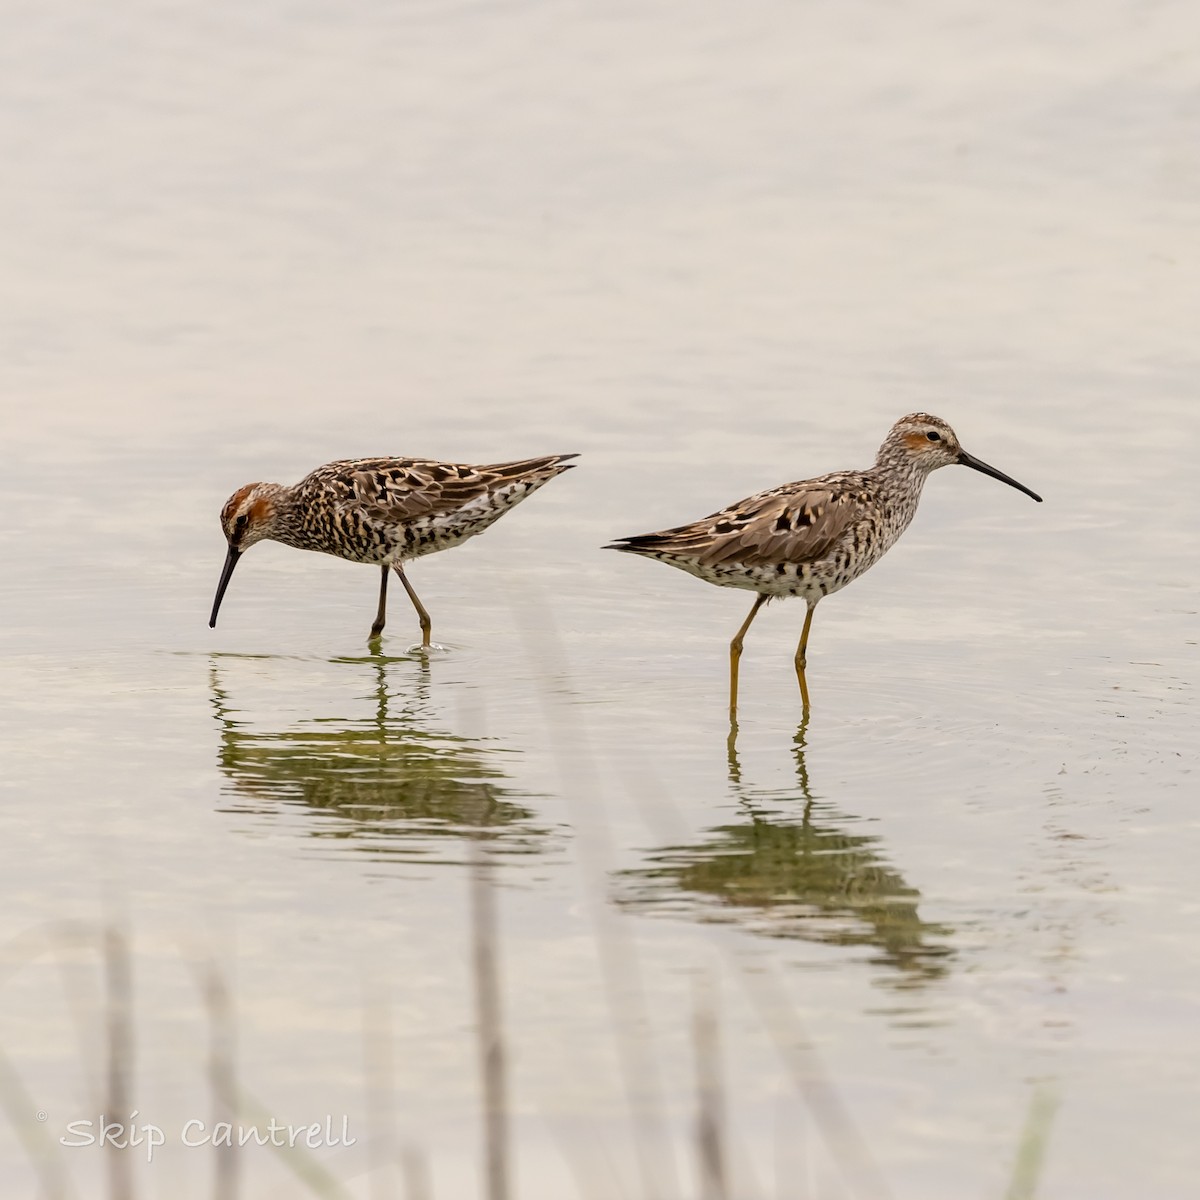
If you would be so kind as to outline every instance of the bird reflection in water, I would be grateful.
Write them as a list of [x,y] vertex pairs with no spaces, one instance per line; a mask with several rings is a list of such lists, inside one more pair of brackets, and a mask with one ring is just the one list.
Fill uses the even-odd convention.
[[[220,732],[219,765],[229,792],[239,798],[231,810],[281,818],[300,807],[315,819],[304,824],[305,836],[352,842],[352,848],[381,858],[394,857],[409,861],[469,861],[468,853],[446,855],[455,840],[486,838],[491,853],[538,854],[553,834],[535,823],[535,811],[515,801],[500,762],[509,752],[488,739],[465,738],[431,726],[428,664],[380,656],[336,661],[340,664],[364,666],[371,672],[374,712],[364,719],[310,718],[282,731],[253,728],[231,701],[228,681],[231,656],[213,655],[210,673],[212,704]],[[388,689],[387,666],[393,662],[420,673],[398,704]]]
[[887,860],[880,837],[854,832],[854,819],[812,795],[806,759],[807,714],[795,737],[793,749],[798,786],[784,791],[755,790],[744,784],[734,728],[728,742],[730,784],[742,813],[738,820],[708,829],[698,841],[652,850],[648,865],[621,873],[622,902],[633,909],[685,915],[707,921],[734,923],[760,935],[868,950],[871,963],[887,968],[879,982],[898,988],[921,987],[942,977],[948,971],[950,928],[923,920],[918,911],[920,895]]

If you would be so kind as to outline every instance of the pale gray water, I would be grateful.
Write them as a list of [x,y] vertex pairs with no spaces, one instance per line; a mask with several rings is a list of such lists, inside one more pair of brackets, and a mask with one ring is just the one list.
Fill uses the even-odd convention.
[[[486,819],[494,836],[519,1196],[581,1195],[562,1154],[590,1165],[602,1196],[640,1192],[617,1051],[639,994],[651,1016],[635,1054],[655,1066],[668,1138],[638,1109],[659,1158],[670,1140],[689,1195],[696,980],[717,981],[737,1196],[841,1196],[846,1166],[804,1106],[743,981],[761,969],[781,982],[891,1194],[903,1198],[1002,1197],[1034,1095],[1056,1099],[1039,1195],[1055,1198],[1191,1197],[1200,1168],[1200,950],[1195,936],[1198,413],[1200,15],[1186,3],[970,6],[921,1],[894,9],[868,5],[23,5],[10,10],[0,51],[0,445],[4,912],[13,939],[66,919],[123,919],[133,944],[137,1043],[133,1103],[176,1142],[135,1173],[140,1195],[209,1196],[213,1152],[177,1146],[184,1121],[210,1117],[205,1017],[192,966],[212,956],[236,993],[239,1077],[268,1112],[294,1124],[345,1113],[360,1145],[317,1155],[357,1195],[368,1196],[366,1133],[389,1109],[362,1058],[367,1013],[388,997],[397,1140],[427,1154],[436,1197],[478,1195],[479,1125],[464,836]],[[950,419],[968,448],[1046,496],[1043,506],[970,471],[933,478],[915,525],[881,566],[819,610],[809,654],[814,710],[800,749],[791,661],[803,606],[772,605],[748,638],[736,760],[725,744],[725,650],[749,598],[598,549],[607,538],[685,521],[772,483],[868,462],[891,420],[918,407]],[[375,572],[267,544],[240,565],[215,632],[205,625],[222,557],[219,506],[244,481],[287,480],[335,456],[397,452],[478,461],[573,449],[584,458],[484,537],[411,571],[449,653],[424,666],[402,656],[416,630],[396,589],[385,662],[366,657]],[[15,1118],[35,1104],[48,1139],[98,1113],[99,981],[92,952],[60,948],[25,961],[17,941],[0,985],[0,1047],[29,1095],[2,1089]],[[600,947],[634,943],[643,986],[607,1005]],[[34,1194],[34,1173],[10,1122],[0,1134],[3,1194]],[[59,1150],[79,1195],[107,1195],[103,1153]],[[247,1152],[247,1195],[295,1194],[278,1158]]]

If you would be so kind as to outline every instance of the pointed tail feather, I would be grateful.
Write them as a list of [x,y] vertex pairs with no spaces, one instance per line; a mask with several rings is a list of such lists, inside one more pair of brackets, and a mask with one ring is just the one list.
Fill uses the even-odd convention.
[[488,465],[479,469],[503,477],[518,478],[545,474],[551,477],[573,468],[576,464],[567,461],[579,457],[578,452],[541,456],[528,459]]

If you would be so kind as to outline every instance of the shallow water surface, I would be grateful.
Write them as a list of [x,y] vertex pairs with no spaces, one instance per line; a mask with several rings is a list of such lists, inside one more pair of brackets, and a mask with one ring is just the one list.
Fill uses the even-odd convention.
[[[1190,45],[1200,20],[1185,4],[877,10],[830,5],[671,6],[157,6],[16,12],[1,52],[2,226],[11,233],[0,290],[2,843],[6,954],[0,965],[0,1191],[100,1195],[482,1195],[484,1110],[503,1111],[516,1195],[722,1195],[698,1166],[720,1143],[731,1196],[1001,1197],[1028,1172],[1045,1198],[1191,1197],[1199,1170],[1200,955],[1195,930],[1197,605],[1197,143]],[[668,527],[785,480],[868,463],[893,419],[916,408],[944,415],[970,451],[1046,496],[1042,505],[969,470],[935,474],[914,525],[880,565],[817,611],[809,653],[812,712],[803,720],[791,664],[804,606],[771,603],[747,637],[737,736],[725,716],[728,646],[751,597],[599,548],[611,537]],[[582,459],[480,538],[410,567],[444,653],[410,655],[417,624],[397,589],[381,653],[367,649],[377,572],[264,543],[238,568],[214,631],[206,623],[224,551],[216,514],[249,479],[295,480],[320,461],[389,452],[480,462],[573,450]],[[356,1143],[292,1154],[183,1145],[184,1126],[222,1118],[346,1123]],[[166,1132],[156,1156],[59,1143],[68,1127],[118,1108]],[[507,1077],[481,1076],[478,1029],[495,960]],[[705,1095],[724,1138],[694,1138]]]

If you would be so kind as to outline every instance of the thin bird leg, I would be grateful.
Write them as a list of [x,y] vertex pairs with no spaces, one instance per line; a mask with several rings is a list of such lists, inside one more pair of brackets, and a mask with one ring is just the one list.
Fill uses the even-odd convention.
[[736,722],[739,660],[742,652],[744,637],[761,606],[769,599],[767,595],[758,595],[746,619],[730,644],[730,701],[729,708],[731,724]]
[[806,650],[813,616],[816,604],[811,602],[808,607],[802,632],[795,658],[795,666],[802,699],[803,710],[807,714],[810,704],[805,674],[806,662]]
[[378,608],[375,620],[370,630],[369,641],[373,641],[379,638],[385,626],[387,588],[389,567],[385,564],[382,568]]
[[431,643],[430,637],[431,631],[431,619],[405,574],[400,564],[394,564],[393,568],[399,577],[407,593],[417,612],[422,632],[422,648],[428,648]]

